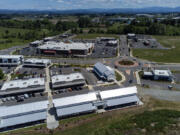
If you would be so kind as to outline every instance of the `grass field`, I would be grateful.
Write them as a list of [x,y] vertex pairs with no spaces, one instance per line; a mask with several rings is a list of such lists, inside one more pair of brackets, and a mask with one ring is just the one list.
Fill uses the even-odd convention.
[[126,109],[113,111],[107,113],[99,114],[90,114],[71,118],[62,120],[60,120],[60,126],[56,130],[52,132],[47,130],[45,124],[27,128],[17,130],[5,133],[0,133],[0,135],[57,135],[156,135],[172,135],[175,131],[178,135],[180,132],[180,126],[179,128],[180,120],[180,103],[156,100],[151,98],[147,100],[151,102],[146,101],[144,106],[137,108],[138,107]]
[[156,49],[158,50],[150,49],[133,49],[133,55],[136,57],[149,60],[151,61],[160,62],[176,63],[180,63],[180,36],[154,36],[154,38],[156,38],[158,42],[159,42],[164,46],[169,48],[173,48],[169,50],[162,50]]
[[96,39],[98,37],[112,37],[119,38],[119,36],[114,34],[79,34],[74,38],[77,39]]
[[[32,32],[32,30],[25,29],[11,28],[6,28],[0,27],[0,50],[9,48],[15,46],[24,45],[32,41],[33,40],[26,40],[20,39],[16,37],[18,34],[19,32],[22,36],[23,35],[28,32]],[[49,31],[45,29],[41,29],[43,30],[37,31],[38,35],[41,35],[43,32],[47,34],[48,36],[49,32]],[[6,31],[8,31],[8,34],[6,35],[12,35],[10,36],[14,35],[14,37],[10,37],[6,38],[4,37],[6,34],[5,30]]]
[[122,76],[117,72],[115,71],[116,80],[119,81],[123,80],[122,79]]

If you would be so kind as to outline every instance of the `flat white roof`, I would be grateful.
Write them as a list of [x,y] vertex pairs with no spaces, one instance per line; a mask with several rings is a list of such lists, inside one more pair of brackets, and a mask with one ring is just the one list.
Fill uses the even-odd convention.
[[22,80],[15,80],[7,82],[4,83],[1,89],[1,91],[8,90],[6,89],[21,88],[26,88],[30,86],[38,85],[42,86],[40,85],[45,85],[45,79],[43,78],[30,78],[32,79]]
[[48,37],[44,38],[44,40],[51,40],[55,38],[56,37]]
[[168,70],[154,70],[153,73],[154,71],[154,75],[161,76],[170,76],[171,74],[172,73]]
[[[12,115],[14,115],[18,114],[31,112],[40,110],[47,109],[48,102],[47,100],[45,101],[41,101],[30,103],[23,104],[11,106],[0,106],[0,117]],[[97,98],[95,92],[91,93],[79,95],[71,96],[70,97],[66,97],[55,99],[54,98],[53,102],[55,105],[55,107],[58,107],[70,105],[81,103],[88,102],[92,102],[96,100],[97,100]]]
[[47,59],[37,59],[33,58],[31,59],[27,59],[23,62],[28,62],[36,64],[34,63],[42,63],[46,64],[51,63],[51,60]]
[[152,76],[153,75],[152,72],[144,72],[144,75],[147,75]]
[[0,58],[3,59],[3,58],[6,59],[19,59],[21,56],[23,59],[23,55],[0,55]]
[[128,33],[128,36],[135,36],[137,34],[132,33]]
[[93,47],[94,44],[92,43],[70,43],[58,42],[60,43],[52,41],[51,42],[47,42],[43,45],[38,47],[40,49],[45,49],[60,50],[68,50],[66,51],[71,50],[86,50],[92,47]]
[[100,93],[101,99],[105,99],[117,97],[128,95],[135,94],[137,94],[137,89],[135,85],[134,87],[120,88],[112,90],[102,91]]
[[39,44],[43,42],[42,40],[37,40],[33,42],[30,43],[33,44]]
[[75,104],[81,103],[94,101],[98,99],[97,98],[95,92],[91,92],[93,93],[81,94],[83,95],[78,95],[67,97],[56,99],[53,100],[55,107],[65,106]]
[[118,42],[118,40],[112,40],[114,41],[110,40],[112,41],[108,41],[108,43],[113,44],[117,44]]
[[73,74],[63,75],[56,75],[52,77],[52,82],[53,84],[59,82],[65,82],[63,81],[68,82],[69,82],[79,79],[84,79],[83,75],[80,73],[71,73]]
[[1,106],[0,109],[0,117],[12,115],[23,113],[36,111],[44,109],[48,109],[47,108],[48,101],[46,100],[47,101],[42,101],[29,103],[17,105],[11,106]]

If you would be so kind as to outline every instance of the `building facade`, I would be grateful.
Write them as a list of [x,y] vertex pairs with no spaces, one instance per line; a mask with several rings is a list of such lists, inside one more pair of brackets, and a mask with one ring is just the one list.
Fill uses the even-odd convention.
[[116,80],[115,73],[113,69],[99,62],[95,64],[93,70],[97,75],[98,77],[104,80],[111,81],[115,81]]
[[16,66],[22,64],[24,60],[24,57],[21,55],[0,55],[0,65],[3,66]]
[[65,56],[72,55],[87,55],[91,54],[93,49],[94,49],[94,44],[92,43],[69,43],[59,42],[61,43],[57,42],[47,42],[43,45],[38,47],[38,50],[39,54],[50,55],[67,55]]

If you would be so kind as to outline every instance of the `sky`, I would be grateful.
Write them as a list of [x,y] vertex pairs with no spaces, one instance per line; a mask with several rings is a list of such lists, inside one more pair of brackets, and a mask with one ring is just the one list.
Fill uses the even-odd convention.
[[0,9],[28,9],[47,10],[54,9],[61,10],[80,9],[102,8],[110,9],[115,8],[135,8],[152,7],[156,6],[161,7],[180,7],[180,0],[0,0]]

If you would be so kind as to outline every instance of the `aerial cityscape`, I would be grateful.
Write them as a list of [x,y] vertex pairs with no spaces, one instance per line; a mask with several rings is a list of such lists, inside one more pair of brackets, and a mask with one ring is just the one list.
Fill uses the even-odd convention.
[[21,0],[2,0],[0,10],[0,135],[180,135],[180,1],[178,0],[108,0],[86,0],[82,1],[64,0],[27,0],[26,2]]

